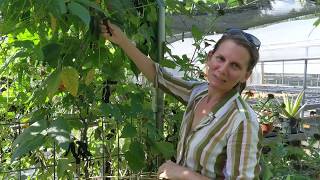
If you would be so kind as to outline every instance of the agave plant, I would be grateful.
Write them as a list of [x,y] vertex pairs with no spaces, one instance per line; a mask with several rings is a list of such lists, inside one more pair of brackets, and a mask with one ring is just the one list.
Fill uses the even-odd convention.
[[302,101],[304,93],[304,90],[300,92],[296,98],[292,97],[290,98],[288,94],[285,94],[283,97],[282,110],[281,116],[288,120],[289,120],[290,130],[289,132],[293,134],[298,133],[299,127],[299,120],[300,120],[299,116],[300,112],[304,109],[305,105],[305,104],[301,106]]
[[304,90],[300,92],[296,98],[292,97],[290,98],[287,93],[283,96],[282,113],[281,115],[285,118],[290,119],[298,119],[298,117],[300,113],[303,109],[305,106],[305,104],[301,106],[302,98],[303,100],[304,91]]

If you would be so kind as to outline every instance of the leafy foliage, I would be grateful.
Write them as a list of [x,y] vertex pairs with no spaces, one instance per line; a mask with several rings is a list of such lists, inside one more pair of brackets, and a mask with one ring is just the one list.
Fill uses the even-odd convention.
[[319,173],[319,168],[318,164],[320,155],[318,151],[314,146],[317,140],[313,138],[308,139],[308,146],[302,147],[294,147],[280,142],[284,140],[280,137],[270,144],[266,144],[262,152],[264,153],[262,157],[261,163],[262,169],[261,178],[266,180],[273,179],[307,179],[305,180],[314,179],[318,179],[320,174]]
[[[34,173],[40,178],[51,176],[54,171],[42,169],[53,164],[56,158],[58,177],[62,178],[71,177],[73,173],[83,171],[83,178],[100,174],[101,161],[88,161],[93,157],[104,157],[106,161],[106,173],[110,175],[120,175],[115,169],[122,169],[120,173],[126,172],[127,167],[136,172],[147,169],[153,172],[157,166],[155,156],[162,155],[168,158],[174,155],[172,142],[164,142],[164,135],[157,130],[152,116],[150,86],[133,79],[140,74],[119,48],[99,37],[99,21],[108,18],[123,28],[128,36],[147,54],[156,60],[157,46],[155,42],[157,34],[157,1],[153,0],[132,1],[96,0],[52,0],[48,1],[28,0],[17,1],[7,0],[2,0],[0,4],[0,33],[5,39],[1,46],[1,65],[0,69],[1,79],[1,123],[7,123],[8,127],[0,125],[4,132],[0,137],[7,140],[1,142],[1,172],[7,172],[12,169],[27,168],[32,164],[40,169]],[[159,150],[159,143],[168,146],[167,151]],[[9,177],[8,173],[1,173],[0,177]],[[171,99],[169,105],[179,103]],[[175,63],[165,60],[171,63],[171,67],[175,67]],[[9,142],[15,140],[12,148]],[[9,129],[12,124],[15,128]],[[6,152],[5,158],[2,152]],[[90,175],[89,169],[93,170]]]
[[[177,141],[178,131],[184,108],[171,97],[165,96],[164,132],[160,133],[155,125],[151,103],[151,86],[135,79],[140,73],[119,48],[99,37],[99,23],[107,18],[121,27],[143,52],[155,60],[157,53],[156,41],[158,32],[157,0],[0,0],[0,63],[0,95],[0,136],[2,140],[0,144],[0,178],[16,178],[10,171],[35,166],[34,176],[40,179],[46,179],[54,174],[54,169],[49,167],[56,165],[57,176],[62,179],[73,179],[75,174],[81,179],[101,174],[100,167],[104,169],[103,175],[127,175],[129,169],[135,172],[146,171],[155,171],[158,165],[156,161],[157,157],[174,158],[174,151]],[[186,15],[193,15],[204,10],[212,10],[216,3],[223,4],[229,7],[240,5],[241,1],[207,1],[207,4],[197,0],[186,0],[184,1],[166,1],[166,9],[169,14],[182,13]],[[160,65],[172,68],[178,66],[187,72],[191,72],[186,78],[195,78],[194,74],[201,71],[193,66],[194,58],[190,59],[186,56],[179,57],[172,54],[167,46],[164,51],[174,60],[166,59]],[[205,57],[201,45],[203,33],[195,25],[191,30],[195,41],[198,57]]]
[[259,98],[258,102],[253,105],[253,108],[257,114],[258,118],[260,123],[267,124],[273,123],[274,121],[278,120],[280,115],[281,109],[281,107],[278,100],[276,99],[275,98],[273,94],[268,94],[268,97],[266,98]]

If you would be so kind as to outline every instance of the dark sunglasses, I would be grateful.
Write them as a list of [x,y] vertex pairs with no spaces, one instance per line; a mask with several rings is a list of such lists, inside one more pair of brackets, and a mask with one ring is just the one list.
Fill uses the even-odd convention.
[[239,36],[246,40],[247,41],[252,45],[259,50],[260,48],[261,43],[259,39],[253,35],[245,32],[240,29],[234,28],[230,28],[232,29],[228,29],[224,34],[224,35]]

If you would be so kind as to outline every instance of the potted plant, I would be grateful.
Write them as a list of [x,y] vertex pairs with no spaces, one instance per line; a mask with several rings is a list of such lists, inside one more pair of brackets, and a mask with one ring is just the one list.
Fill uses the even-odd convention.
[[275,120],[278,120],[279,116],[279,110],[280,104],[276,100],[274,95],[272,94],[268,94],[267,98],[260,99],[258,102],[253,105],[253,108],[257,114],[259,122],[260,122],[260,126],[262,130],[263,135],[265,135],[272,131],[273,129],[273,124]]
[[288,94],[284,94],[283,98],[283,102],[281,106],[281,115],[284,119],[288,120],[289,127],[287,129],[287,133],[294,134],[298,133],[299,131],[299,126],[301,118],[299,116],[300,112],[304,109],[305,105],[301,105],[304,93],[304,90],[300,92],[296,98],[292,97],[288,97],[290,96]]

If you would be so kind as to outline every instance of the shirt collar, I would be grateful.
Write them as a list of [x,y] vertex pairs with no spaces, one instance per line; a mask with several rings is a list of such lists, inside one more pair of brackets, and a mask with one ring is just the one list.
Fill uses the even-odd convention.
[[238,91],[236,91],[238,90],[234,88],[230,90],[226,95],[226,97],[225,95],[221,101],[219,101],[219,103],[215,106],[213,107],[211,111],[212,111],[213,115],[214,114],[228,101],[234,96],[237,95],[239,95]]

